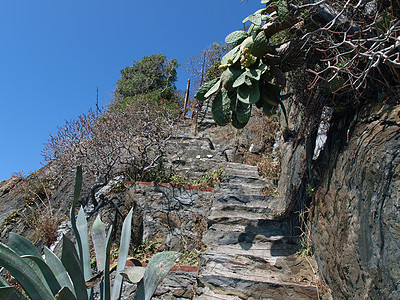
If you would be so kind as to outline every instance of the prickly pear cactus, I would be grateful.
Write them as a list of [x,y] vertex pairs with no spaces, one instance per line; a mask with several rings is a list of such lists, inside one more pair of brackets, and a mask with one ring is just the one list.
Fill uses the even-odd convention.
[[252,105],[254,104],[268,115],[275,113],[277,105],[283,105],[280,99],[281,89],[285,81],[278,66],[266,64],[263,60],[264,56],[272,51],[272,47],[269,37],[264,33],[263,26],[272,22],[284,20],[288,14],[287,0],[261,0],[262,5],[266,3],[266,7],[261,9],[244,19],[243,23],[250,22],[249,30],[232,31],[224,40],[233,47],[222,59],[219,68],[224,70],[221,77],[203,85],[196,94],[196,98],[202,101],[209,98],[213,99],[212,108],[213,118],[218,125],[223,126],[230,123],[237,128],[243,128],[248,122],[251,116]]

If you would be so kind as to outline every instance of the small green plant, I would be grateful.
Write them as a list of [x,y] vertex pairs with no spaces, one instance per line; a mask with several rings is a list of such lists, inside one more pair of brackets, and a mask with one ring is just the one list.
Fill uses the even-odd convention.
[[159,249],[161,245],[160,243],[153,241],[147,241],[149,242],[144,242],[137,247],[134,248],[132,257],[142,262],[148,262],[154,254],[160,252]]
[[62,242],[61,260],[49,249],[45,247],[43,259],[40,253],[29,240],[16,234],[10,233],[9,247],[0,242],[0,265],[12,274],[25,293],[21,293],[17,288],[8,285],[4,278],[0,277],[0,299],[26,299],[26,295],[31,299],[51,300],[58,299],[84,300],[93,299],[93,288],[100,285],[100,299],[109,299],[113,300],[120,299],[122,284],[124,279],[138,284],[134,300],[150,300],[157,287],[168,273],[181,253],[169,251],[156,254],[150,260],[147,268],[139,267],[125,268],[130,240],[132,213],[132,208],[123,222],[119,254],[113,286],[111,291],[110,268],[110,254],[112,225],[106,234],[104,223],[97,217],[92,227],[92,239],[96,255],[97,275],[92,274],[90,253],[87,221],[82,208],[79,211],[77,218],[75,218],[75,212],[82,185],[82,170],[79,166],[77,169],[73,204],[70,213],[72,226],[77,246],[64,235]]
[[308,244],[303,241],[300,241],[300,245],[301,247],[299,251],[298,250],[297,255],[301,257],[305,257],[312,256],[312,252],[311,248]]
[[199,263],[199,261],[200,251],[196,250],[191,250],[193,251],[187,251],[182,254],[178,261],[178,264],[191,265],[198,265]]
[[311,198],[314,197],[316,189],[314,185],[312,183],[308,183],[306,187],[306,191],[307,195]]
[[21,215],[19,210],[14,210],[14,211],[9,214],[9,215],[5,217],[4,222],[4,227],[6,227],[12,223],[15,223]]
[[126,186],[124,184],[123,180],[118,180],[117,182],[113,184],[111,191],[113,193],[120,193],[126,191]]
[[189,179],[180,175],[173,175],[169,178],[169,182],[173,184],[180,185],[186,185],[204,187],[212,187],[216,184],[218,184],[222,182],[226,176],[223,169],[222,168],[218,168],[218,169],[211,170],[197,178],[198,179]]

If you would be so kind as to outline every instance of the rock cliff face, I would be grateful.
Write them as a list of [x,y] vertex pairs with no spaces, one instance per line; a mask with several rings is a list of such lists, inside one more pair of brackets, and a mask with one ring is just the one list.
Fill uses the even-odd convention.
[[[283,151],[282,171],[280,183],[281,193],[286,197],[288,206],[297,207],[308,204],[312,197],[309,216],[313,250],[321,273],[331,289],[334,299],[400,299],[400,209],[399,197],[400,177],[400,141],[400,106],[390,106],[380,104],[369,106],[348,114],[333,117],[326,145],[317,161],[312,160],[315,135],[300,142],[288,139],[280,146]],[[308,186],[308,197],[306,192]]]

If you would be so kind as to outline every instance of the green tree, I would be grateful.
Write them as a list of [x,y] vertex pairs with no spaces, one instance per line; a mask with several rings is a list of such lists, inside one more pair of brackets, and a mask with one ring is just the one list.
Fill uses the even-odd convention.
[[176,69],[178,65],[177,60],[175,59],[168,60],[164,54],[154,54],[153,55],[144,57],[139,61],[134,61],[131,66],[121,70],[121,77],[118,81],[114,96],[117,102],[123,101],[126,98],[132,98],[141,95],[151,93],[162,99],[170,100],[174,98],[175,84],[177,77],[177,73]]

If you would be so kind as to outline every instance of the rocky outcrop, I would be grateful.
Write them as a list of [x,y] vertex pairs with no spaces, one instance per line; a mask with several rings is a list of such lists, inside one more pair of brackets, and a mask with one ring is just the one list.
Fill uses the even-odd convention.
[[312,246],[321,273],[331,289],[334,299],[400,299],[400,229],[399,225],[400,207],[399,199],[400,149],[400,106],[391,106],[379,104],[365,107],[355,112],[339,115],[334,113],[325,148],[316,161],[312,160],[315,135],[300,141],[287,139],[281,148],[285,151],[282,164],[285,168],[281,175],[281,189],[293,206],[303,206],[308,204],[312,195],[310,219]]

